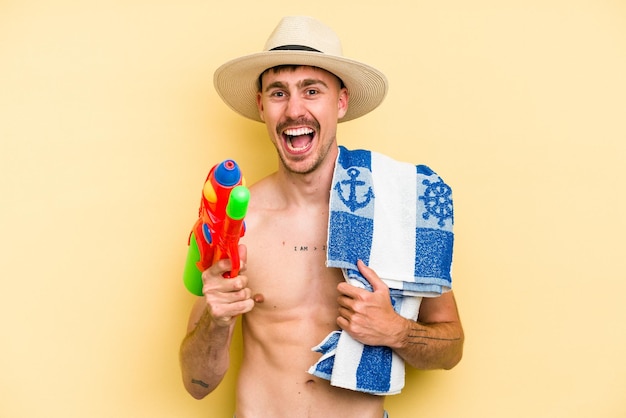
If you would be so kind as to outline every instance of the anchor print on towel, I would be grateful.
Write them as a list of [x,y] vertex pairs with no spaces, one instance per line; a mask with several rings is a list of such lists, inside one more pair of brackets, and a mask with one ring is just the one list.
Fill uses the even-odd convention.
[[452,224],[454,224],[453,211],[453,205],[451,196],[452,192],[451,188],[441,180],[434,182],[427,180],[423,180],[422,184],[427,186],[423,196],[418,197],[424,202],[426,210],[421,216],[428,221],[431,215],[439,219],[438,224],[440,227],[444,227],[446,219],[451,219]]
[[[363,190],[366,182],[358,179],[361,171],[356,168],[348,168],[347,173],[350,178],[349,180],[344,180],[337,182],[334,188],[337,192],[341,201],[354,213],[358,209],[366,207],[374,196],[372,188],[368,186],[366,191]],[[347,199],[345,196],[346,192],[342,186],[343,185],[349,189]],[[357,191],[362,193],[358,194]]]

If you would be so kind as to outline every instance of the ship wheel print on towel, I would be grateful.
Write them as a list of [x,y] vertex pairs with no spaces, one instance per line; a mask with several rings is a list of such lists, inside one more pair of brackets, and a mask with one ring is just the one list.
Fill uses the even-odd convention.
[[424,219],[428,220],[432,214],[433,217],[439,218],[438,225],[443,228],[447,219],[451,219],[452,224],[454,223],[453,216],[453,205],[451,196],[452,194],[451,188],[441,180],[433,182],[426,179],[422,181],[423,185],[427,186],[424,192],[424,195],[418,198],[424,202],[426,210],[422,215]]
[[[366,191],[363,190],[366,182],[358,179],[361,171],[356,168],[348,168],[347,173],[350,178],[349,180],[343,180],[336,183],[335,189],[338,193],[340,199],[353,213],[358,209],[366,207],[374,196],[372,188],[368,186]],[[349,189],[347,199],[345,196],[345,191],[342,185]]]

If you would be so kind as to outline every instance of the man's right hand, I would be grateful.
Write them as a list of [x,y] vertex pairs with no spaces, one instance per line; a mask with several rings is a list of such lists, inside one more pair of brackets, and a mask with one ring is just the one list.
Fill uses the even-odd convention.
[[255,304],[263,302],[263,296],[260,294],[253,295],[252,291],[248,286],[248,278],[245,274],[246,269],[247,251],[246,246],[240,243],[239,250],[241,265],[239,275],[233,278],[224,278],[223,274],[232,270],[231,260],[226,259],[220,260],[202,273],[203,287],[203,292],[207,307],[210,315],[215,324],[219,326],[229,326],[235,321],[237,316],[241,315],[250,311],[254,308]]

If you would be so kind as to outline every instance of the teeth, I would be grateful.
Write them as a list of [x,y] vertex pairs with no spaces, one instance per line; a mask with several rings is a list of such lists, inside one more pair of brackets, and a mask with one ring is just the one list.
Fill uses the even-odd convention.
[[305,135],[313,133],[313,129],[305,127],[300,127],[302,128],[287,129],[284,133],[289,136],[298,136]]

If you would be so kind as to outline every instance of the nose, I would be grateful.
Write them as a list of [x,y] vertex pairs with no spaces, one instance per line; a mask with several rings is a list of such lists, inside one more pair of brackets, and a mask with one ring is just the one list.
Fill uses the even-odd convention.
[[306,107],[305,107],[303,99],[297,95],[291,95],[288,100],[285,115],[291,119],[296,120],[301,117],[305,115],[306,111]]

